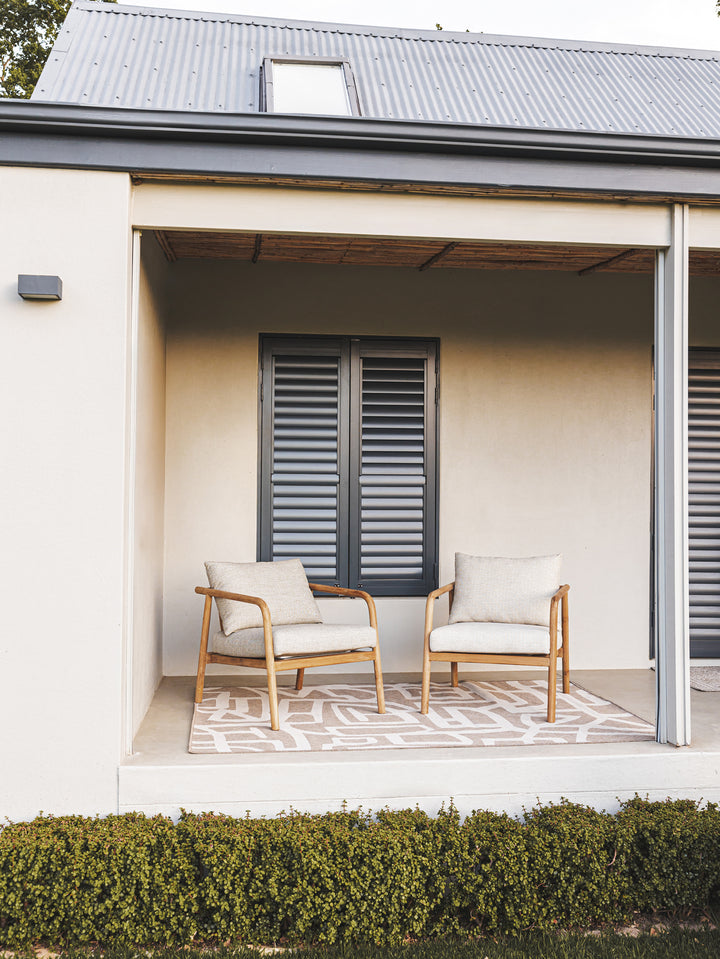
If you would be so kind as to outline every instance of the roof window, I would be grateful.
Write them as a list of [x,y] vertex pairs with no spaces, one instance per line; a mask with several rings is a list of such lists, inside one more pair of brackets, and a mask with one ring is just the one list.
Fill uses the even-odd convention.
[[281,114],[294,114],[340,116],[360,116],[359,105],[354,80],[349,62],[345,60],[316,58],[310,61],[281,57],[264,59],[262,81],[263,106],[265,111]]

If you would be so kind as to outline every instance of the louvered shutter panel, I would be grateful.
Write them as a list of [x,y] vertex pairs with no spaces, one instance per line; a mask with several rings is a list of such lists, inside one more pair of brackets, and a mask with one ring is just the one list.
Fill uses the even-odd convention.
[[361,585],[377,595],[423,595],[436,585],[436,344],[432,341],[408,341],[312,337],[283,338],[263,337],[262,356],[259,555],[262,561],[300,557],[311,581],[355,587]]
[[691,656],[720,656],[720,352],[691,349],[689,363],[689,571]]
[[407,355],[390,350],[384,356],[379,350],[359,348],[353,371],[359,379],[358,425],[360,434],[350,475],[357,478],[353,501],[357,520],[351,540],[350,571],[359,584],[379,595],[423,595],[432,586],[434,573],[435,511],[434,457],[435,377],[434,347],[429,347],[423,355]]
[[347,512],[347,480],[341,465],[343,397],[342,350],[331,353],[284,352],[279,342],[264,365],[269,377],[270,397],[264,399],[264,421],[263,438],[266,477],[270,472],[270,483],[265,482],[263,492],[261,557],[266,560],[301,559],[309,579],[329,583],[340,582],[347,574],[347,535],[344,529]]

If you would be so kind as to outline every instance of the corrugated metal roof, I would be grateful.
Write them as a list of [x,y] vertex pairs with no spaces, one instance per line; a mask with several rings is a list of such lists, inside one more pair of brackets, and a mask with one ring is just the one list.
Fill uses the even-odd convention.
[[720,53],[459,33],[399,30],[143,8],[78,0],[72,5],[32,99],[110,107],[163,110],[242,113],[259,111],[261,63],[264,57],[290,55],[310,59],[317,56],[348,58],[353,68],[363,117],[431,121],[525,128],[707,138],[720,138]]

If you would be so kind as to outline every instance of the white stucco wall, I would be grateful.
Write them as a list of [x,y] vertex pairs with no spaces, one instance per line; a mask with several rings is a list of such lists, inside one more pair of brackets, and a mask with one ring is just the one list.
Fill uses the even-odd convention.
[[136,372],[137,376],[135,429],[136,433],[135,477],[132,515],[134,560],[132,602],[132,674],[133,678],[131,731],[134,736],[162,677],[162,631],[163,609],[165,457],[165,345],[164,312],[168,307],[168,265],[153,235],[142,237],[138,293]]
[[[164,660],[168,675],[195,671],[202,603],[191,588],[204,580],[203,559],[253,561],[256,547],[258,333],[263,332],[328,333],[440,337],[440,581],[452,580],[455,550],[484,554],[527,555],[561,551],[564,555],[564,579],[571,583],[572,662],[576,668],[642,667],[648,665],[651,412],[652,277],[446,270],[426,271],[189,261],[172,265],[173,288],[167,347],[166,542]],[[420,670],[424,600],[407,598],[378,600],[384,669],[390,673]],[[363,615],[353,602],[324,601],[324,614],[335,619]]]
[[[126,356],[129,292],[129,179],[127,175],[0,167],[0,404],[3,411],[0,441],[0,589],[2,593],[0,664],[3,688],[0,705],[0,817],[28,818],[41,809],[55,813],[90,813],[115,809],[121,738],[126,432]],[[65,287],[62,302],[25,302],[17,296],[17,274],[59,274]]]

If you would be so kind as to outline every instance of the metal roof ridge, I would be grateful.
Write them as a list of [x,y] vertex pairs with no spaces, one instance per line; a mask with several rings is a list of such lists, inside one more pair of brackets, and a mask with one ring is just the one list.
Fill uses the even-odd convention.
[[650,57],[664,57],[703,60],[720,60],[720,50],[709,50],[583,40],[517,36],[467,32],[349,24],[316,21],[290,20],[232,13],[189,10],[98,2],[94,0],[74,0],[71,8],[89,12],[211,22],[231,22],[241,24],[276,27],[292,30],[310,30],[320,33],[334,33],[447,43],[481,44],[491,46],[515,47],[615,54],[627,54]]

